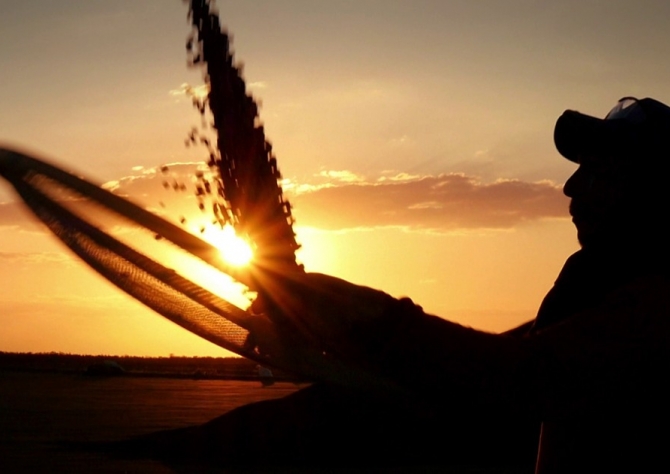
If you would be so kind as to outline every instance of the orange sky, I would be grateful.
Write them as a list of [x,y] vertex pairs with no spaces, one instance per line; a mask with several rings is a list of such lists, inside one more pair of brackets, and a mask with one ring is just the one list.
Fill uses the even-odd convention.
[[[301,260],[309,271],[325,272],[411,298],[430,312],[483,329],[501,330],[531,318],[566,257],[578,247],[560,187],[575,167],[558,156],[552,142],[553,123],[566,107],[602,116],[621,95],[651,96],[668,103],[670,42],[665,24],[670,6],[664,1],[613,2],[443,1],[374,0],[315,2],[305,0],[243,1],[221,1],[222,20],[231,29],[250,89],[264,103],[261,113],[286,181],[284,187],[295,208]],[[185,150],[182,140],[199,119],[179,90],[184,82],[200,84],[199,72],[185,69],[186,9],[182,2],[161,0],[100,2],[64,1],[11,2],[0,18],[0,141],[24,146],[100,183],[115,181],[119,191],[154,207],[165,201],[168,218],[191,203],[163,190],[155,169],[164,164],[187,176],[202,157],[202,150]],[[0,350],[155,355],[225,355],[225,351],[194,337],[131,300],[83,265],[20,210],[8,185],[0,184],[0,325]]]

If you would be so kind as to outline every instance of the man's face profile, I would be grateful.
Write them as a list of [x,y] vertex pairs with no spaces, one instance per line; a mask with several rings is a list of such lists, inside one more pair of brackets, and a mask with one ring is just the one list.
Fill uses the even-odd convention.
[[601,242],[611,239],[622,218],[625,184],[625,178],[618,160],[611,157],[588,155],[579,157],[579,167],[566,182],[563,189],[565,195],[571,198],[570,213],[578,234],[578,239],[582,247],[587,247],[596,242]]
[[567,110],[558,118],[554,131],[554,141],[557,149],[562,156],[580,165],[564,186],[564,194],[571,198],[570,213],[578,233],[578,239],[582,247],[597,247],[623,251],[628,248],[647,249],[651,243],[665,245],[665,216],[670,200],[665,179],[670,169],[670,107],[652,98],[637,99],[633,97],[623,97],[603,120],[574,110]]

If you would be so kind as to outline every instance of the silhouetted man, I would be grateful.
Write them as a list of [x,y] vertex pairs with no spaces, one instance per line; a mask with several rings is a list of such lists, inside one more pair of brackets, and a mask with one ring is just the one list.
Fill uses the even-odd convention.
[[206,430],[213,443],[206,455],[224,462],[243,462],[266,452],[268,462],[277,461],[351,465],[422,464],[515,465],[533,472],[537,458],[537,472],[643,472],[666,463],[668,416],[670,360],[670,260],[665,223],[670,204],[667,179],[670,162],[670,108],[653,99],[622,99],[604,120],[567,110],[557,121],[554,138],[559,153],[580,166],[564,186],[582,249],[568,259],[533,321],[499,336],[468,328],[426,314],[408,299],[395,299],[382,292],[323,275],[309,274],[287,282],[271,293],[273,300],[262,302],[262,312],[279,312],[299,323],[302,336],[275,330],[259,315],[257,331],[259,348],[281,363],[300,357],[300,337],[332,356],[371,376],[369,388],[316,384],[284,399],[243,407],[211,423]]
[[584,470],[641,472],[662,463],[668,439],[666,430],[668,389],[664,380],[670,366],[670,261],[665,217],[670,209],[667,181],[670,153],[670,108],[652,99],[623,98],[603,121],[568,110],[557,122],[555,132],[556,147],[563,156],[579,164],[579,168],[565,184],[564,193],[571,198],[570,210],[582,249],[568,259],[553,288],[545,298],[529,335],[548,367],[543,370],[547,375],[541,416],[543,420],[538,472],[572,472]]

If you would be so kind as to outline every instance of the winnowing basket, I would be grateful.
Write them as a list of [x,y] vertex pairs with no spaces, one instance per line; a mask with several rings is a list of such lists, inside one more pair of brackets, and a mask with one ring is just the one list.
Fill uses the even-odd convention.
[[194,235],[143,208],[88,181],[26,154],[12,149],[0,148],[0,174],[11,183],[30,210],[63,242],[80,258],[115,285],[171,321],[215,344],[243,356],[262,363],[268,363],[252,348],[244,347],[248,332],[244,325],[249,316],[245,311],[181,275],[173,269],[162,264],[106,232],[91,221],[90,215],[104,213],[110,220],[122,219],[158,236],[221,271],[238,279],[244,279],[243,275],[220,259],[218,249]]

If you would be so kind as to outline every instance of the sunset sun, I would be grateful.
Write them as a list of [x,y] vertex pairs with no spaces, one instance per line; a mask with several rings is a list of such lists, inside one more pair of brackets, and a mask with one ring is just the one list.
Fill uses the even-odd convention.
[[247,266],[253,258],[253,251],[250,245],[247,241],[236,235],[234,229],[230,226],[226,226],[219,230],[208,232],[209,241],[218,248],[223,259],[229,264],[238,267]]

